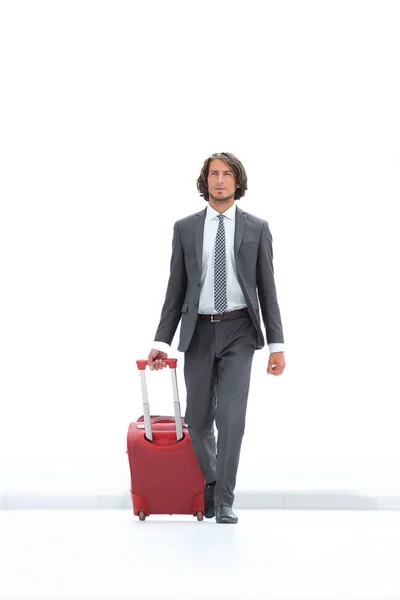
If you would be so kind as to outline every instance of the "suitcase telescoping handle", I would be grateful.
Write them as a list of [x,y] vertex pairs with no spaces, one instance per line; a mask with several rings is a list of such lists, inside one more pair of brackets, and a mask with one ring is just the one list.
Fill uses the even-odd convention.
[[[137,360],[136,363],[140,374],[143,403],[143,409],[145,429],[145,433],[148,440],[152,441],[153,439],[147,388],[145,370],[148,365],[148,360]],[[164,359],[163,361],[170,368],[174,400],[174,411],[176,427],[176,432],[177,442],[183,438],[181,414],[176,373],[177,363],[177,359]]]

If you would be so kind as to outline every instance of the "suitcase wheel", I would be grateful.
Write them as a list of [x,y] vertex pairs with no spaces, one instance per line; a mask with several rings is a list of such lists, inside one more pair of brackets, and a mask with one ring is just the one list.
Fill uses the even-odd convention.
[[197,515],[196,513],[197,519],[198,521],[202,521],[203,520],[203,516],[204,516],[202,511],[197,511]]
[[146,517],[145,512],[143,511],[139,511],[138,516],[139,516],[139,520],[144,521]]

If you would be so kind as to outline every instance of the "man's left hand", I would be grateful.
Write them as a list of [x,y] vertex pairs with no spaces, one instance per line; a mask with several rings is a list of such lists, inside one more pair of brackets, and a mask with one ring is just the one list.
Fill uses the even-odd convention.
[[270,354],[267,370],[268,374],[278,375],[282,374],[285,368],[284,352],[275,352]]

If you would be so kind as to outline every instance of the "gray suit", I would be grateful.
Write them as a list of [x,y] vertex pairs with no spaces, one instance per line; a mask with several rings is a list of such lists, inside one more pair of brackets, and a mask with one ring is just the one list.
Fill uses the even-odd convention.
[[[187,406],[185,420],[189,424],[192,444],[207,482],[217,480],[215,491],[215,504],[233,505],[235,483],[244,428],[251,368],[254,351],[263,347],[265,343],[260,322],[260,306],[268,343],[284,343],[280,312],[278,304],[274,279],[272,237],[267,222],[236,207],[234,249],[238,279],[249,313],[248,317],[211,323],[198,320],[198,311],[201,281],[203,237],[206,209],[177,221],[174,226],[170,275],[159,325],[154,339],[171,344],[180,320],[182,319],[178,350],[185,353],[185,379],[187,391]],[[214,418],[218,429],[218,448],[214,437]]]

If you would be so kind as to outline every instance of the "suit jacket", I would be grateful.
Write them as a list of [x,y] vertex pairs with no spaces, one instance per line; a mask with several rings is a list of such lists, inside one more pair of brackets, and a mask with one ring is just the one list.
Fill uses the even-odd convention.
[[[260,306],[268,343],[284,343],[280,311],[278,304],[274,276],[272,238],[267,221],[261,219],[242,210],[236,206],[234,249],[238,278],[252,320],[258,332],[258,340],[256,349],[261,349],[265,343],[260,323]],[[185,352],[188,348],[193,335],[197,320],[200,292],[202,265],[203,233],[206,213],[206,209],[175,222],[170,267],[170,274],[160,320],[154,339],[171,345],[180,320],[182,319],[178,351]]]

